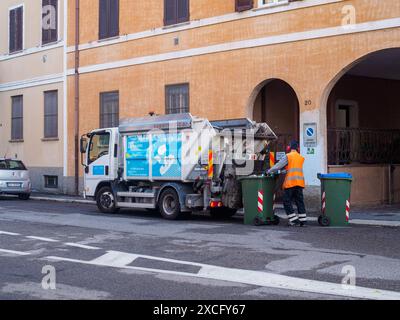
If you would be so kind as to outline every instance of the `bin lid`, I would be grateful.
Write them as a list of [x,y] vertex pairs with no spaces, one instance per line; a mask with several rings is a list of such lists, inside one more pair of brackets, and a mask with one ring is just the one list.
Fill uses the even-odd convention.
[[261,179],[259,180],[266,179],[270,179],[274,178],[272,176],[256,175],[252,175],[248,176],[242,176],[237,178],[237,180],[241,181],[243,180],[247,180],[256,179],[254,180]]
[[344,173],[338,173],[320,174],[319,172],[318,176],[318,179],[341,179],[352,180],[352,174],[343,172]]

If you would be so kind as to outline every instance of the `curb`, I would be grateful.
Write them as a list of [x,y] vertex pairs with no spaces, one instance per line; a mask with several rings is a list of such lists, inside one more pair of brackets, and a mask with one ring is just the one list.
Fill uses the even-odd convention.
[[400,227],[400,221],[392,221],[374,220],[369,220],[359,219],[351,220],[350,218],[350,223],[354,224],[363,225],[377,226],[392,227]]
[[[400,221],[393,221],[375,220],[355,219],[350,219],[350,223],[349,221],[350,226],[353,225],[364,225],[373,226],[392,227],[400,227]],[[317,222],[319,218],[315,217],[308,217],[307,219],[310,221]],[[279,217],[285,219],[287,215],[282,214],[278,214]]]
[[[374,226],[391,227],[400,227],[400,221],[369,220],[361,219],[351,219],[349,224],[358,225]],[[30,199],[38,201],[50,201],[62,203],[70,203],[85,204],[89,204],[93,205],[97,203],[93,200],[77,199],[71,199],[51,197],[35,196],[31,196]],[[308,217],[309,221],[317,222],[317,217]],[[285,219],[287,215],[283,214],[278,214],[279,217]]]
[[91,200],[79,199],[73,199],[57,198],[49,197],[35,196],[31,196],[30,199],[38,201],[50,201],[64,203],[69,203],[88,204],[96,204],[96,202]]

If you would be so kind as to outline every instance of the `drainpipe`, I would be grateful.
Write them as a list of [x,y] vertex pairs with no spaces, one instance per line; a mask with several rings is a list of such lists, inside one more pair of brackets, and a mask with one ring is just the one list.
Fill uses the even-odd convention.
[[75,194],[79,195],[79,142],[79,62],[80,64],[79,55],[79,29],[80,31],[79,22],[80,4],[80,0],[75,0],[75,62],[74,87],[75,91],[74,102],[74,165],[75,173],[74,171],[75,185]]
[[393,203],[394,194],[393,193],[394,188],[393,183],[393,177],[395,168],[393,164],[390,164],[389,167],[389,177],[388,181],[389,187],[389,205],[392,205]]

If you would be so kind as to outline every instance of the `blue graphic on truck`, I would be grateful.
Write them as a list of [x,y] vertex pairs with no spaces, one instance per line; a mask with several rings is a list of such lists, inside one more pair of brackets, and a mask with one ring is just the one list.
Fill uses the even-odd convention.
[[132,177],[145,177],[149,176],[149,163],[148,159],[149,149],[149,135],[136,135],[127,137],[126,156],[126,164],[127,176]]
[[152,159],[152,173],[153,177],[168,177],[181,178],[181,134],[162,134],[158,135],[152,135],[152,146],[153,150]]
[[150,166],[149,157],[151,155],[152,165],[152,177],[157,178],[165,177],[172,178],[180,178],[182,170],[181,165],[181,148],[182,150],[181,133],[176,134],[156,134],[151,136],[151,146],[152,151],[150,155],[150,146],[149,135],[135,135],[127,137],[126,156],[126,163],[127,177],[149,177]]

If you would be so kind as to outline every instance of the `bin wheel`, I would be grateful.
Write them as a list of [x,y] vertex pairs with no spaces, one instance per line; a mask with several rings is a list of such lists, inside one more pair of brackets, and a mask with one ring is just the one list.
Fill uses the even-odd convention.
[[253,224],[256,226],[260,226],[264,224],[264,222],[259,217],[255,217],[253,221]]
[[280,223],[280,217],[276,215],[275,214],[273,221],[272,219],[272,224],[275,225],[279,225]]
[[330,225],[330,219],[326,216],[321,216],[318,218],[318,222],[321,226],[326,227]]

